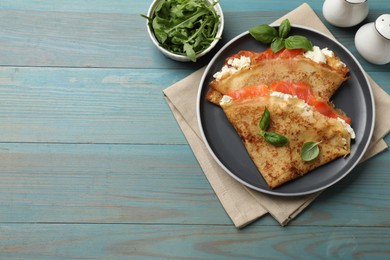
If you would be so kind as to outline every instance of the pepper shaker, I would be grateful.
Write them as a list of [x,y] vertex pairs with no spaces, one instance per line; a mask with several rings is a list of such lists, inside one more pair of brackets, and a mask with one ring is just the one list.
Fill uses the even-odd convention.
[[369,9],[368,4],[368,0],[326,0],[323,5],[323,14],[326,20],[330,23],[335,26],[342,27],[351,27],[360,23],[367,17]]
[[362,26],[357,32],[355,36],[355,45],[359,53],[368,61],[374,64],[381,65],[385,64],[390,62],[390,14],[383,14],[377,18],[375,22],[369,23]]

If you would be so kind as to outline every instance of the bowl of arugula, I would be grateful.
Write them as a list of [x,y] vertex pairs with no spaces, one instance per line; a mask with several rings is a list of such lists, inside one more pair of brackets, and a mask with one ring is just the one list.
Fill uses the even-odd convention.
[[203,56],[207,53],[216,45],[222,34],[224,25],[224,19],[222,10],[219,4],[219,0],[215,1],[211,0],[154,0],[150,7],[146,16],[142,15],[147,21],[147,27],[150,38],[160,51],[168,57],[174,60],[186,62],[189,61],[196,62],[197,59]]

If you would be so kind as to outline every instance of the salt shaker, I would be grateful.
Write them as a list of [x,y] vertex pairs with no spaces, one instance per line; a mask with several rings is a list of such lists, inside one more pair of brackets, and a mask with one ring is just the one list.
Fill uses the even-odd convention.
[[368,0],[326,0],[323,5],[323,14],[326,20],[330,23],[335,26],[342,27],[351,27],[360,23],[367,17],[369,9],[368,4]]
[[355,36],[355,45],[359,53],[368,61],[374,64],[381,65],[385,64],[390,62],[390,14],[383,14],[377,18],[375,22],[369,23],[362,26],[357,32]]

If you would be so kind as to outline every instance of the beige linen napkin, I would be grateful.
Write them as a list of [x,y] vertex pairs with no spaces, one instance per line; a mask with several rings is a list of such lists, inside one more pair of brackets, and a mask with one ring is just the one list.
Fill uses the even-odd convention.
[[[281,225],[285,225],[296,216],[318,196],[320,192],[308,195],[297,197],[279,197],[265,194],[249,189],[237,181],[224,171],[215,161],[208,151],[202,140],[198,126],[196,112],[196,102],[199,83],[204,71],[204,67],[164,90],[163,92],[170,108],[194,153],[202,169],[227,213],[237,228],[243,227],[264,215],[270,213]],[[390,120],[387,120],[386,113],[390,108],[390,96],[384,91],[370,78],[376,102],[376,122],[374,134],[369,148],[363,159],[367,159],[382,151],[388,147],[383,138],[390,130]],[[331,36],[331,34],[308,4],[303,4],[296,9],[286,15],[275,22],[278,23],[287,17],[292,24],[298,24],[314,28]]]

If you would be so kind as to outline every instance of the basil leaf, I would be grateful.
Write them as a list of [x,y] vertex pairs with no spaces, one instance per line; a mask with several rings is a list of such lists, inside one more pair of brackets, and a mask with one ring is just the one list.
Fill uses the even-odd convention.
[[288,19],[283,20],[279,27],[279,37],[282,38],[286,38],[291,29],[291,27],[290,23]]
[[283,48],[290,49],[303,49],[307,51],[313,49],[313,45],[306,37],[297,35],[286,38],[289,33],[290,33],[291,29],[291,25],[289,20],[285,18],[280,25],[278,31],[274,28],[270,26],[265,24],[250,28],[249,33],[258,41],[264,44],[271,44],[271,50],[275,53],[279,51]]
[[277,30],[275,28],[265,24],[263,24],[249,29],[249,33],[258,41],[265,44],[270,44],[274,38],[278,36]]
[[279,51],[285,47],[285,40],[282,38],[277,37],[276,39],[275,37],[271,44],[271,50],[275,53]]
[[284,146],[288,144],[289,143],[288,139],[284,136],[283,135],[272,132],[264,132],[263,135],[262,135],[267,142],[275,146]]
[[312,141],[304,143],[301,149],[300,155],[302,160],[305,161],[311,161],[318,157],[319,153],[319,149],[318,144],[321,142],[315,142]]
[[313,49],[313,45],[306,37],[298,35],[293,35],[295,36],[291,36],[286,39],[285,40],[285,45],[286,49],[303,49],[307,51]]
[[259,123],[259,125],[260,129],[264,131],[268,128],[270,121],[270,115],[269,111],[266,106],[264,109],[264,110],[263,114]]

